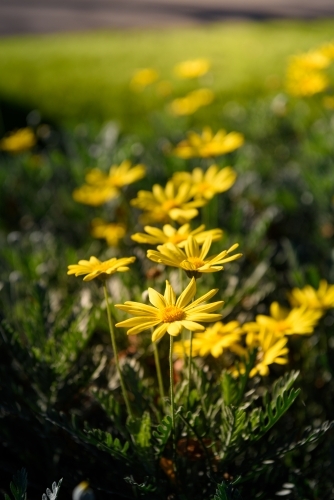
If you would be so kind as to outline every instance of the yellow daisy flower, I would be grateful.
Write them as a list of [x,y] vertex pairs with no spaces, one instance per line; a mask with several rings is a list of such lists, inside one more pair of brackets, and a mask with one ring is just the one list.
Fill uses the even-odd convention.
[[210,67],[210,62],[205,59],[196,59],[184,61],[178,64],[174,68],[174,72],[176,76],[182,79],[191,79],[200,77],[207,73]]
[[108,245],[112,247],[116,247],[119,245],[119,241],[123,239],[126,233],[126,229],[123,224],[115,223],[107,223],[101,219],[97,218],[92,221],[92,231],[91,233],[93,237],[98,238],[102,238],[106,239]]
[[142,190],[138,192],[137,198],[131,200],[131,205],[143,210],[145,213],[141,218],[142,223],[164,223],[172,221],[176,221],[181,225],[198,215],[197,207],[203,206],[206,202],[202,200],[192,200],[192,186],[186,183],[183,183],[177,187],[172,181],[168,181],[165,188],[157,184],[153,185],[152,192]]
[[326,89],[329,84],[329,79],[323,70],[329,66],[331,62],[330,58],[321,50],[317,50],[291,57],[287,70],[286,87],[289,94],[297,96],[309,96],[322,91]]
[[219,301],[209,304],[204,304],[217,293],[218,289],[214,289],[205,294],[201,297],[191,302],[196,293],[196,282],[193,278],[177,300],[174,290],[167,280],[164,296],[151,288],[148,289],[149,297],[152,306],[135,302],[128,301],[123,305],[117,303],[116,307],[134,316],[134,317],[117,323],[115,326],[129,328],[127,335],[134,335],[151,328],[155,328],[152,335],[152,341],[157,341],[166,333],[176,337],[184,327],[191,331],[200,331],[205,329],[200,323],[215,321],[221,319],[221,314],[211,313],[223,305],[224,301]]
[[173,154],[181,158],[187,159],[195,157],[200,157],[204,158],[218,156],[232,151],[240,147],[244,141],[243,135],[236,132],[226,133],[225,130],[220,130],[214,135],[210,127],[205,127],[201,135],[194,132],[188,132],[187,139],[183,140],[173,149]]
[[146,170],[144,165],[140,164],[133,166],[130,160],[125,160],[119,165],[112,165],[108,174],[96,168],[87,173],[85,180],[86,179],[87,184],[94,186],[107,186],[111,188],[119,189],[125,186],[133,183],[145,176]]
[[222,238],[223,232],[221,229],[214,229],[205,231],[205,225],[201,225],[196,230],[191,230],[190,224],[186,223],[177,229],[169,224],[163,226],[162,230],[151,226],[145,226],[144,229],[147,233],[137,233],[131,236],[133,240],[139,243],[154,245],[165,244],[170,242],[180,247],[180,248],[184,247],[186,241],[189,236],[193,236],[198,244],[203,244],[207,237],[211,236],[212,241],[217,241]]
[[274,363],[283,365],[288,363],[287,355],[289,351],[286,345],[289,340],[285,337],[276,336],[273,332],[269,332],[266,328],[261,328],[260,332],[258,335],[256,344],[258,349],[256,359],[255,365],[250,373],[250,377],[254,377],[258,372],[261,376],[265,376],[269,375],[269,365],[274,364]]
[[130,270],[127,266],[135,261],[136,257],[128,257],[117,259],[118,258],[113,258],[106,261],[102,262],[95,257],[91,256],[89,261],[85,260],[80,260],[78,264],[68,266],[68,270],[67,274],[70,275],[74,274],[75,276],[86,275],[83,279],[83,281],[90,281],[96,278],[103,280],[105,280],[113,274],[117,272],[124,272]]
[[258,328],[265,327],[271,332],[279,336],[298,334],[312,334],[315,326],[322,315],[322,311],[316,310],[310,310],[305,306],[294,308],[290,311],[280,306],[277,302],[273,302],[270,307],[270,316],[262,315],[256,315],[256,322]]
[[209,273],[219,271],[223,269],[222,264],[238,259],[243,255],[239,253],[229,256],[230,253],[236,249],[239,245],[235,244],[228,249],[221,252],[217,256],[207,257],[209,251],[213,240],[210,236],[206,239],[201,248],[193,236],[189,236],[185,244],[184,250],[173,244],[169,243],[157,247],[159,250],[148,250],[147,257],[154,262],[161,263],[165,265],[184,269],[189,277],[199,278],[202,273]]
[[23,128],[12,132],[7,135],[0,140],[0,150],[2,150],[11,153],[20,153],[28,150],[32,148],[36,143],[36,138],[34,132],[29,128]]
[[326,280],[321,280],[319,286],[318,290],[316,290],[312,287],[310,285],[306,285],[303,289],[294,288],[289,294],[289,298],[291,305],[295,307],[304,306],[308,308],[322,310],[332,308],[334,307],[334,285],[330,285]]
[[72,196],[75,201],[81,203],[86,204],[92,206],[99,206],[106,203],[119,195],[119,190],[109,186],[101,187],[92,186],[85,184],[78,188],[73,191]]
[[[226,324],[218,322],[211,326],[207,327],[203,333],[196,333],[192,341],[192,354],[195,356],[200,356],[204,357],[210,354],[217,359],[221,355],[225,349],[230,348],[233,350],[233,347],[240,342],[240,338],[242,330],[238,321],[232,321]],[[190,345],[190,340],[186,340],[182,342],[176,342],[174,345],[174,352],[181,357],[184,351],[189,355]],[[236,347],[239,353],[238,346]]]
[[176,184],[182,182],[193,183],[193,194],[195,198],[203,198],[208,200],[212,199],[215,194],[224,192],[231,188],[235,182],[237,175],[235,171],[230,167],[221,168],[221,171],[217,165],[211,165],[205,172],[200,168],[196,168],[191,172],[176,172],[173,176],[173,180]]
[[214,94],[212,90],[204,88],[202,89],[198,89],[189,93],[185,97],[179,98],[173,100],[170,105],[170,109],[171,113],[177,116],[181,116],[190,115],[197,111],[201,107],[208,105],[213,102],[214,98]]
[[151,68],[144,68],[136,71],[133,76],[130,82],[130,88],[136,92],[140,92],[144,90],[148,86],[155,82],[159,77],[159,73],[155,69]]

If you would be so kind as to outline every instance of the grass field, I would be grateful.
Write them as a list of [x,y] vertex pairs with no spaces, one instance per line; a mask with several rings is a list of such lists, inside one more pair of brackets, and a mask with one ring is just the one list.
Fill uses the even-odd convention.
[[[163,78],[170,79],[174,64],[185,59],[197,57],[207,57],[212,63],[212,85],[218,96],[216,101],[218,105],[228,98],[249,97],[280,88],[288,57],[292,54],[307,50],[320,43],[331,40],[334,29],[334,20],[308,22],[280,21],[263,23],[245,22],[224,23],[200,27],[142,31],[93,32],[72,34],[4,38],[0,40],[0,101],[13,103],[28,109],[38,108],[43,116],[63,124],[75,123],[86,120],[95,121],[117,119],[125,130],[133,130],[142,114],[156,106],[157,97],[153,94],[142,99],[128,91],[128,83],[135,69],[149,66],[157,68]],[[175,81],[175,95],[184,93],[184,84]]]

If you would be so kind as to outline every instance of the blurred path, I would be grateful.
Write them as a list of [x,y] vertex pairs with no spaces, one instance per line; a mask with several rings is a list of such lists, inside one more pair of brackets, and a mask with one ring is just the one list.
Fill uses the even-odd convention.
[[309,19],[334,17],[334,0],[180,0],[0,0],[0,36],[22,34],[45,33],[110,28],[154,27],[205,23],[230,19],[247,19],[262,20],[272,18],[290,18]]

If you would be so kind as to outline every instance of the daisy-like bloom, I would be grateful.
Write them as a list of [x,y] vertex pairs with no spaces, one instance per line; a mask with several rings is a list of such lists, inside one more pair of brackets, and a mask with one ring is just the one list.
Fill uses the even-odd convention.
[[202,76],[208,72],[210,68],[210,62],[205,59],[196,59],[194,60],[190,60],[184,61],[178,64],[174,68],[174,72],[176,76],[182,79],[190,79],[197,78]]
[[133,166],[130,161],[126,160],[119,165],[112,165],[108,174],[96,168],[88,172],[85,178],[86,183],[73,191],[72,195],[74,200],[78,202],[94,206],[99,206],[119,196],[121,188],[142,178],[145,174],[145,166],[140,164]]
[[177,116],[181,116],[190,115],[197,111],[201,107],[208,105],[213,102],[214,98],[214,94],[212,90],[203,88],[191,92],[184,97],[175,99],[171,102],[170,107],[171,113]]
[[106,240],[108,246],[115,247],[119,246],[119,241],[123,239],[126,233],[126,229],[123,224],[115,223],[107,223],[101,219],[97,218],[92,221],[92,229],[91,233],[93,237],[98,238],[102,238]]
[[149,298],[151,305],[128,301],[123,304],[117,304],[116,307],[134,316],[134,317],[115,324],[118,327],[130,328],[127,332],[128,335],[138,334],[143,331],[151,328],[155,328],[152,335],[152,341],[156,341],[163,337],[165,333],[176,336],[185,328],[191,331],[203,331],[204,327],[199,323],[215,321],[221,319],[221,314],[212,313],[223,305],[223,301],[205,304],[217,293],[218,289],[214,289],[205,294],[201,297],[191,302],[196,293],[196,282],[193,278],[177,300],[174,290],[167,280],[164,296],[151,288],[148,289]]
[[67,274],[70,275],[74,274],[75,276],[86,275],[83,279],[83,281],[90,281],[96,278],[103,280],[105,280],[113,274],[117,272],[125,272],[129,270],[127,266],[135,261],[136,257],[113,258],[106,261],[102,262],[95,257],[91,256],[89,261],[85,260],[80,260],[78,264],[68,266],[68,270]]
[[235,182],[237,175],[235,171],[230,167],[224,167],[220,171],[218,165],[211,165],[205,172],[200,168],[196,168],[191,172],[176,172],[173,176],[174,183],[183,182],[193,183],[193,193],[195,198],[203,198],[209,200],[213,198],[215,194],[224,192],[231,188]]
[[88,185],[99,187],[105,187],[107,186],[111,188],[118,189],[135,182],[145,176],[146,170],[144,165],[140,164],[133,166],[130,160],[125,160],[119,165],[112,165],[108,174],[96,168],[87,173],[86,178],[85,178]]
[[183,183],[177,187],[172,181],[168,181],[165,188],[157,184],[153,185],[152,192],[142,190],[138,192],[137,198],[131,200],[131,205],[143,210],[145,213],[141,218],[142,223],[167,223],[171,221],[177,221],[180,225],[185,223],[198,215],[197,207],[203,206],[206,202],[202,200],[192,200],[192,186],[187,183]]
[[205,225],[201,225],[196,229],[192,231],[188,222],[177,229],[169,224],[163,226],[162,230],[151,226],[145,226],[144,229],[147,233],[137,233],[131,236],[133,240],[139,243],[154,245],[173,243],[181,248],[184,247],[186,241],[189,236],[193,236],[198,244],[203,244],[207,237],[211,236],[212,241],[217,241],[222,238],[223,232],[220,228],[205,231]]
[[325,309],[334,308],[334,285],[330,284],[325,280],[321,280],[318,288],[316,291],[311,285],[307,285],[302,289],[294,288],[289,294],[289,298],[290,302],[293,307],[305,306],[309,309],[316,309],[324,311]]
[[322,314],[322,310],[310,310],[306,305],[288,310],[281,306],[277,302],[273,302],[270,307],[270,316],[262,315],[256,315],[256,323],[248,323],[248,330],[257,331],[255,330],[264,327],[269,331],[279,336],[298,334],[312,334],[317,323]]
[[260,331],[253,345],[248,347],[257,347],[258,349],[255,364],[250,373],[250,377],[254,377],[258,372],[261,376],[265,376],[269,375],[269,365],[274,364],[274,363],[283,365],[288,363],[287,355],[289,351],[286,345],[289,340],[285,337],[277,336],[272,332],[263,327]]
[[151,68],[145,68],[136,71],[133,76],[130,82],[130,88],[136,92],[140,92],[144,90],[148,86],[155,82],[159,78],[159,74],[155,69]]
[[329,66],[331,62],[330,58],[323,52],[320,50],[315,50],[307,53],[292,57],[287,69],[287,77],[286,84],[287,90],[291,95],[300,96],[309,96],[321,92],[327,88],[329,84],[329,79],[323,70]]
[[209,251],[212,243],[211,235],[203,243],[202,249],[193,236],[189,236],[185,243],[184,250],[171,243],[168,243],[157,247],[159,250],[148,250],[147,257],[154,262],[161,263],[168,266],[177,267],[185,270],[188,276],[198,278],[203,273],[210,273],[219,271],[223,269],[222,264],[236,260],[242,256],[240,253],[229,256],[239,245],[235,244],[228,249],[221,252],[217,256],[206,257]]
[[115,198],[119,197],[119,190],[109,186],[101,187],[92,186],[85,184],[78,188],[73,191],[72,196],[75,201],[81,203],[86,204],[92,206],[98,206],[102,205]]
[[9,153],[20,153],[31,149],[36,143],[36,138],[34,132],[29,128],[23,128],[12,132],[7,135],[0,140],[0,149]]
[[195,157],[200,157],[204,158],[218,156],[233,151],[241,146],[244,142],[244,138],[242,134],[235,132],[227,133],[222,129],[215,134],[214,135],[210,127],[205,127],[201,135],[191,131],[187,133],[187,138],[179,143],[173,150],[173,154],[181,158],[187,159]]
[[[192,354],[195,356],[200,356],[204,357],[210,354],[217,359],[221,355],[225,349],[230,349],[234,351],[234,347],[238,350],[242,332],[242,330],[238,321],[232,321],[226,324],[218,322],[211,326],[207,327],[203,333],[195,333],[192,343]],[[189,339],[182,342],[176,342],[174,345],[174,351],[178,356],[182,356],[184,351],[189,355],[190,343]]]

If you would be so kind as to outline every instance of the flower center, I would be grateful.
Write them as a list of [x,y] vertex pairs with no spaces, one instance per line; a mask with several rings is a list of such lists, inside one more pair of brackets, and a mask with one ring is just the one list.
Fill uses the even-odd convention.
[[280,332],[284,332],[284,331],[289,329],[291,327],[290,323],[284,320],[280,320],[282,321],[278,321],[276,325],[276,331]]
[[194,265],[196,269],[197,269],[204,265],[206,263],[198,257],[189,257],[188,256],[187,261]]
[[178,203],[174,200],[166,200],[162,205],[162,210],[166,212],[168,212],[173,208],[177,207],[178,205]]
[[170,237],[168,241],[176,245],[181,242],[186,240],[187,239],[187,235],[182,235],[177,233]]
[[178,307],[176,306],[167,306],[163,311],[161,315],[161,318],[163,322],[168,323],[181,320],[184,319],[185,315],[184,311]]
[[196,188],[198,192],[203,193],[207,190],[211,188],[211,185],[207,182],[202,182],[197,184]]

